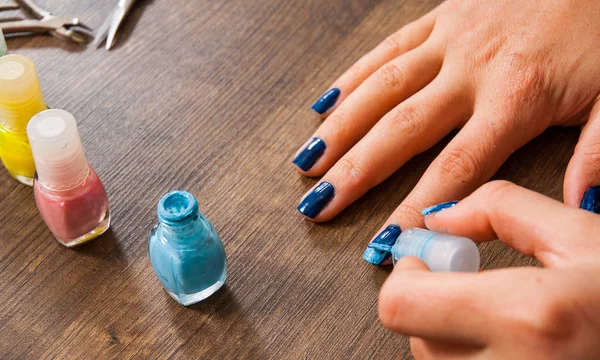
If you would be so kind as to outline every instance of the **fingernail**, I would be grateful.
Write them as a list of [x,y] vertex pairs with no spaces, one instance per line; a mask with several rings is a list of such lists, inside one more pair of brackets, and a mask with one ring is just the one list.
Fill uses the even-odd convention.
[[325,93],[312,105],[312,109],[319,114],[324,114],[333,107],[336,103],[339,96],[341,92],[339,88],[332,88]]
[[[399,225],[391,224],[376,237],[373,241],[373,243],[391,246],[393,246],[400,235],[402,231]],[[379,265],[385,261],[386,257],[391,254],[388,252],[375,249],[368,247],[363,254],[363,259],[371,264],[375,265]]]
[[325,142],[319,138],[313,138],[305,148],[294,158],[293,163],[298,166],[301,170],[307,171],[311,169],[317,161],[323,154],[325,152],[326,146]]
[[335,189],[331,183],[327,182],[322,182],[307,195],[302,201],[298,207],[298,211],[307,217],[311,218],[315,218],[325,207],[333,198],[335,194]]
[[600,215],[600,186],[593,186],[588,189],[585,193],[580,205],[580,208]]
[[446,202],[442,203],[423,209],[421,213],[422,213],[423,216],[428,216],[439,212],[446,209],[453,207],[457,204],[458,204],[458,201],[449,201],[451,202]]

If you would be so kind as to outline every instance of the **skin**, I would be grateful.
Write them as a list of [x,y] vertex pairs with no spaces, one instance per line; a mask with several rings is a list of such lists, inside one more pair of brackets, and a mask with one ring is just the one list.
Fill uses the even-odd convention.
[[600,184],[600,55],[598,41],[600,37],[600,2],[596,0],[500,0],[496,1],[448,0],[420,19],[403,27],[362,58],[330,86],[342,89],[335,108],[324,115],[325,119],[314,135],[323,139],[327,145],[325,153],[308,172],[297,169],[301,174],[332,183],[336,191],[335,197],[314,220],[318,222],[330,220],[373,187],[382,182],[414,156],[428,149],[456,128],[461,130],[432,163],[419,182],[381,228],[393,223],[405,228],[424,226],[420,210],[436,203],[464,198],[491,177],[512,153],[551,126],[582,126],[581,137],[565,176],[564,199],[567,204],[578,206],[588,186]]
[[[328,149],[309,171],[298,170],[303,176],[320,177],[334,185],[337,195],[313,221],[328,221],[373,187],[382,182],[411,158],[431,147],[456,128],[459,132],[430,166],[419,182],[382,227],[396,223],[404,229],[421,226],[482,241],[496,239],[540,261],[545,268],[518,268],[480,272],[476,274],[432,273],[416,258],[401,259],[381,290],[379,306],[380,319],[387,328],[411,336],[412,351],[417,359],[537,358],[600,359],[600,284],[599,243],[600,216],[576,209],[588,187],[600,184],[600,2],[596,0],[500,0],[496,1],[448,0],[420,19],[403,27],[366,55],[330,86],[342,89],[337,105],[324,116],[324,121],[313,136],[323,138]],[[551,126],[581,126],[581,136],[565,175],[563,204],[504,182],[489,183],[454,207],[424,219],[419,211],[434,204],[464,198],[487,181],[512,153]]]
[[411,348],[416,359],[600,359],[600,277],[600,264],[597,259],[600,252],[600,242],[595,241],[600,230],[600,217],[592,213],[574,208],[507,182],[493,182],[485,185],[454,207],[426,217],[425,222],[429,229],[471,238],[478,242],[497,239],[520,252],[538,259],[545,268],[516,268],[470,273],[431,273],[423,262],[416,258],[407,257],[400,260],[382,288],[379,300],[379,315],[384,327],[411,336]]

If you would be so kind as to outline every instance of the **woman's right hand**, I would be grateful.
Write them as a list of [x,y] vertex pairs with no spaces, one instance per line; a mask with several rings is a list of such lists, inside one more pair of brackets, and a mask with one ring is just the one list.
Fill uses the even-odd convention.
[[381,290],[379,302],[380,319],[388,329],[411,336],[412,351],[417,359],[478,358],[525,359],[600,359],[600,216],[561,203],[507,182],[488,183],[456,205],[425,217],[426,227],[435,231],[468,237],[479,242],[497,239],[525,254],[537,258],[545,268],[526,267],[468,273],[431,273],[425,264],[416,258],[407,257],[400,260]]

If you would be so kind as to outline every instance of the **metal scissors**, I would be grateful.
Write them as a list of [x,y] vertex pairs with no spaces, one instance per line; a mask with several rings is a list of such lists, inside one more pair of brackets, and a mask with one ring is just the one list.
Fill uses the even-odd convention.
[[16,0],[17,4],[4,5],[0,7],[0,11],[18,9],[19,5],[25,10],[31,14],[35,19],[21,20],[16,21],[0,22],[0,27],[4,33],[8,34],[13,33],[49,33],[66,39],[80,43],[88,43],[91,36],[90,32],[93,31],[77,18],[71,18],[56,16],[52,15],[50,12],[43,9],[30,0]]
[[119,0],[119,1],[116,7],[107,18],[96,34],[94,45],[98,47],[103,42],[106,40],[106,49],[110,50],[114,43],[117,32],[124,19],[130,11],[137,0]]

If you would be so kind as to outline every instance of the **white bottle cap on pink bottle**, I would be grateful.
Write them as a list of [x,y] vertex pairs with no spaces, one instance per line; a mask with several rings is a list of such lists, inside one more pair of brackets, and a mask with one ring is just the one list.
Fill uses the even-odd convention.
[[36,167],[39,182],[47,188],[54,190],[68,190],[81,184],[87,177],[89,173],[89,166],[83,150],[75,119],[71,114],[63,110],[53,109],[41,112],[33,117],[27,125],[27,132],[31,146]]

